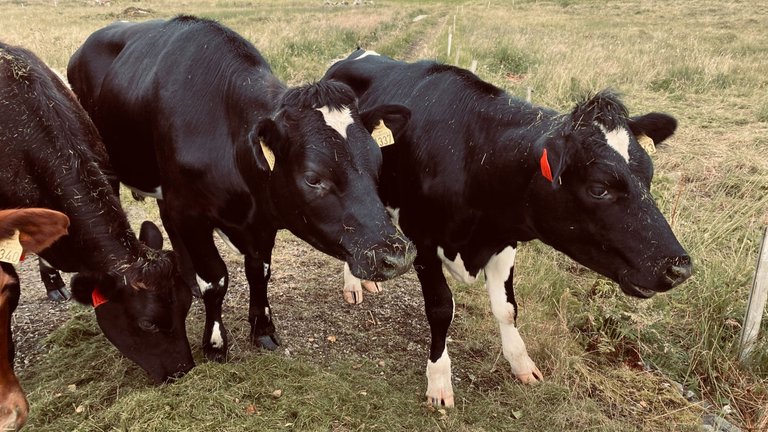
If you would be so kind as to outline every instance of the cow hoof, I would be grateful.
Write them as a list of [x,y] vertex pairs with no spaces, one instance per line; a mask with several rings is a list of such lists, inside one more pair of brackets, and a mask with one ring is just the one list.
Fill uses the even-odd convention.
[[71,292],[65,287],[60,288],[47,291],[47,296],[49,300],[58,302],[59,301],[65,301],[71,299]]
[[343,297],[346,303],[354,305],[362,303],[363,299],[362,290],[358,291],[346,291],[346,289],[343,293]]
[[280,344],[280,343],[275,335],[262,335],[252,339],[252,343],[257,347],[273,351],[277,350]]
[[377,293],[381,292],[381,287],[378,282],[370,281],[362,281],[361,285],[364,289],[370,293]]
[[517,379],[524,384],[534,384],[543,381],[543,375],[537,367],[533,366],[530,372],[519,374],[515,374]]
[[449,394],[451,395],[447,395],[431,397],[427,394],[427,404],[430,406],[451,408],[454,407],[454,394]]
[[205,357],[209,361],[220,363],[225,363],[227,360],[227,349],[216,348],[209,346],[203,349]]

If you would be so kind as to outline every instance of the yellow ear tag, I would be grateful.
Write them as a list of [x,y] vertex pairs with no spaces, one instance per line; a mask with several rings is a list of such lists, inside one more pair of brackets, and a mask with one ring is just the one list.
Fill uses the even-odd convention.
[[654,141],[649,137],[643,134],[636,136],[636,138],[641,147],[650,155],[656,154],[656,147]]
[[374,140],[375,140],[379,147],[385,147],[395,143],[394,137],[391,130],[385,126],[385,125],[382,119],[374,129],[371,134]]
[[23,250],[23,249],[19,241],[19,232],[17,229],[13,236],[7,239],[0,241],[0,261],[16,265],[19,263]]
[[264,156],[268,164],[270,172],[274,170],[275,162],[275,156],[273,152],[266,144],[261,136],[259,141]]

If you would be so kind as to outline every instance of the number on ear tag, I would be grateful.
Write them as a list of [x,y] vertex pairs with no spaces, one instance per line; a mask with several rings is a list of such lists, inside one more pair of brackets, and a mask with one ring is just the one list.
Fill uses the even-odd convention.
[[636,138],[641,147],[650,155],[656,154],[656,147],[654,141],[649,137],[643,134],[639,134]]
[[270,171],[274,171],[275,161],[275,156],[273,151],[269,148],[260,136],[259,142],[264,156],[267,162]]
[[395,143],[394,137],[391,130],[384,124],[382,119],[374,129],[371,134],[374,140],[375,140],[379,147],[385,147]]
[[19,232],[17,229],[13,236],[7,239],[0,241],[0,261],[16,265],[18,264],[23,253],[23,249],[19,241]]

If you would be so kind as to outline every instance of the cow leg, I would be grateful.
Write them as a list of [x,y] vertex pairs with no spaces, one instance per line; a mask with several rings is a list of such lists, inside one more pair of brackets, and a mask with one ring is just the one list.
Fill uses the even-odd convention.
[[228,287],[228,275],[226,265],[218,252],[213,239],[213,225],[206,219],[187,214],[168,211],[162,211],[163,222],[175,251],[187,251],[204,303],[206,317],[202,342],[203,351],[208,360],[222,362],[226,361],[228,346],[228,339],[227,332],[222,320],[223,301]]
[[170,218],[165,200],[157,200],[157,202],[164,228],[172,244],[174,251],[178,258],[178,265],[182,278],[191,291],[194,297],[202,298],[202,294],[198,285],[195,271],[190,254],[172,223],[168,222]]
[[66,285],[58,271],[42,258],[38,258],[39,269],[40,275],[45,287],[48,298],[53,301],[59,301],[68,300],[72,295],[66,287]]
[[454,397],[451,380],[451,364],[447,349],[447,332],[453,318],[454,310],[454,303],[451,291],[442,272],[442,265],[436,253],[428,253],[426,247],[417,246],[418,253],[414,265],[421,285],[425,303],[425,309],[431,332],[431,346],[426,371],[428,383],[426,395],[429,404],[450,407],[454,406]]
[[280,344],[275,334],[275,330],[267,295],[267,287],[271,274],[271,252],[266,254],[259,254],[255,256],[245,256],[245,270],[250,289],[249,320],[251,327],[249,339],[253,345],[270,350],[276,350]]
[[514,247],[510,246],[493,256],[485,266],[486,284],[493,313],[499,324],[504,355],[511,365],[512,372],[522,383],[533,383],[543,379],[542,374],[528,355],[525,345],[515,325],[517,310],[513,288],[513,271],[516,251]]
[[2,267],[4,285],[0,287],[0,328],[6,333],[0,337],[0,430],[17,430],[25,423],[28,412],[28,403],[25,396],[13,371],[13,366],[15,355],[15,349],[12,336],[11,317],[18,304],[20,293],[20,288],[17,275],[12,265],[5,263],[0,263]]

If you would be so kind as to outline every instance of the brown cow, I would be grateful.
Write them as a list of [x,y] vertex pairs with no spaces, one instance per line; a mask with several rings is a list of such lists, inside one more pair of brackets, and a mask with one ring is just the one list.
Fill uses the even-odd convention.
[[24,393],[13,371],[14,349],[11,332],[11,316],[18,303],[20,292],[19,280],[13,266],[18,260],[22,253],[32,252],[36,253],[45,249],[67,232],[69,221],[67,216],[57,211],[35,208],[25,209],[0,210],[0,273],[0,331],[6,334],[0,336],[0,430],[16,430],[24,426],[28,413],[28,404]]

